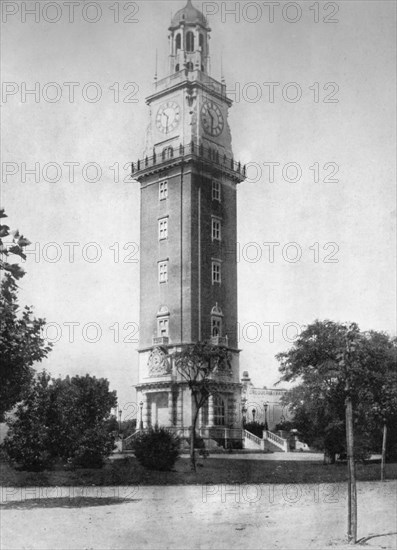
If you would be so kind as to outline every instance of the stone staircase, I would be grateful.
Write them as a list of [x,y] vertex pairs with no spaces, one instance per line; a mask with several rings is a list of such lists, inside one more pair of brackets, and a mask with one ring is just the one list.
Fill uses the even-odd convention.
[[263,431],[263,435],[261,439],[257,436],[246,430],[244,430],[243,435],[244,436],[243,441],[244,447],[245,449],[278,452],[289,452],[288,440],[281,437],[276,434],[267,430]]

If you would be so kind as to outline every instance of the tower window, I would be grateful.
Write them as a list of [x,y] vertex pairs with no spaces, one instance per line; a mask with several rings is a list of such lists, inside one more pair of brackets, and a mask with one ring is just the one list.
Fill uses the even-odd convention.
[[182,49],[181,48],[181,34],[177,34],[176,39],[176,50]]
[[222,336],[222,323],[223,313],[220,307],[219,307],[217,303],[212,309],[211,312],[211,336],[215,338],[215,337]]
[[221,185],[219,181],[213,180],[212,183],[212,199],[220,202],[221,200]]
[[159,200],[164,200],[168,198],[168,181],[166,180],[164,181],[160,181],[159,184]]
[[168,261],[162,261],[158,263],[158,267],[159,283],[167,283],[168,279]]
[[194,35],[192,31],[188,31],[186,35],[186,50],[189,52],[193,52],[194,50]]
[[159,240],[164,240],[168,238],[168,218],[162,218],[164,219],[160,219],[158,223],[158,228]]
[[220,284],[221,282],[221,262],[219,261],[213,261],[212,264],[212,283],[215,284],[215,283]]
[[212,217],[212,230],[211,232],[212,236],[212,240],[221,240],[221,220],[218,218]]
[[194,66],[192,62],[188,62],[186,65],[188,71],[193,71],[194,67]]
[[203,34],[200,33],[199,38],[199,45],[201,49],[203,49],[204,43],[204,39]]
[[173,148],[171,147],[166,147],[162,152],[162,159],[163,161],[169,159],[173,158]]
[[180,68],[180,66],[178,63],[175,68],[175,71],[178,72],[179,72]]
[[225,405],[223,399],[218,395],[217,394],[214,398],[214,424],[219,426],[221,425],[225,425]]
[[157,322],[158,324],[158,337],[168,337],[169,335],[169,319],[167,318],[158,318]]
[[219,318],[212,318],[211,327],[211,333],[212,337],[222,336],[221,335],[221,319]]

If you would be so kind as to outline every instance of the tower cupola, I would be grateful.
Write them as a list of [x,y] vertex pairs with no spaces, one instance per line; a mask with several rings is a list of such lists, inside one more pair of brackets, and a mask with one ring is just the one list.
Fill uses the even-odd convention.
[[209,68],[209,35],[210,29],[206,19],[202,13],[194,7],[191,0],[188,0],[186,6],[175,14],[172,19],[169,29],[170,33],[169,37],[170,41],[170,72],[173,73],[183,70],[193,71],[198,70],[208,74]]

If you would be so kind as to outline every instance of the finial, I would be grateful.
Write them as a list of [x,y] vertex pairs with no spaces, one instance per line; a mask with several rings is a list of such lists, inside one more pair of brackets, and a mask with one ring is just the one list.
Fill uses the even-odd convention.
[[158,76],[157,72],[158,74],[158,51],[156,47],[155,64],[155,73],[154,80],[157,81]]
[[221,83],[223,84],[227,83],[225,81],[225,79],[223,71],[223,50],[222,48],[221,55]]

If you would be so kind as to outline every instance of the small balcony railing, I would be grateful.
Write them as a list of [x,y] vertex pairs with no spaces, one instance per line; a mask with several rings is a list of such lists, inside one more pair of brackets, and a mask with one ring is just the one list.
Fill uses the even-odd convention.
[[206,148],[202,145],[198,145],[193,142],[187,146],[181,145],[175,148],[169,147],[163,150],[161,154],[154,153],[152,156],[148,156],[131,164],[131,169],[132,177],[140,171],[158,166],[164,163],[169,163],[177,161],[188,155],[193,155],[204,161],[210,162],[218,166],[234,173],[244,180],[246,176],[246,166],[225,155],[220,154],[217,150],[210,148]]
[[219,336],[215,336],[211,337],[211,342],[213,345],[224,346],[228,346],[228,338],[226,335],[225,337]]
[[153,337],[152,341],[153,343],[153,345],[168,345],[169,343],[169,337],[166,337],[162,336],[160,337]]

